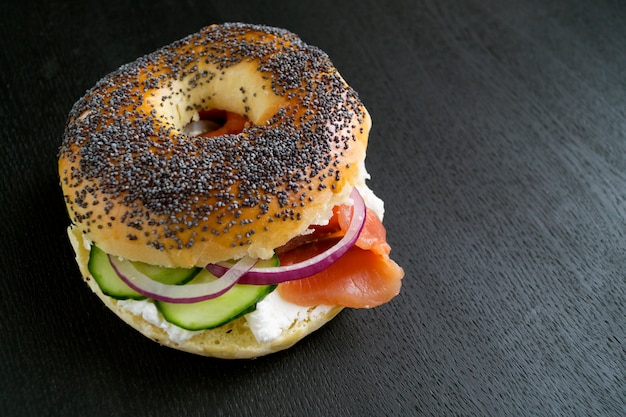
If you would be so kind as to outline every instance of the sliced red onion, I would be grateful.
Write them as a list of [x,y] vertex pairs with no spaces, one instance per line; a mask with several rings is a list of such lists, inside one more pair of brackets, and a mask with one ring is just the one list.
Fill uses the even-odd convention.
[[[313,257],[301,262],[291,265],[276,267],[260,268],[253,268],[243,275],[239,281],[242,284],[265,285],[276,284],[287,281],[301,279],[315,274],[327,268],[347,252],[356,242],[365,222],[366,212],[365,204],[358,190],[354,188],[350,196],[354,202],[352,218],[348,229],[342,239],[330,248],[323,252]],[[206,265],[207,270],[217,276],[225,275],[234,265],[225,263],[219,263]]]
[[218,297],[226,292],[234,286],[244,274],[254,266],[258,260],[250,257],[244,257],[236,263],[220,278],[210,282],[196,284],[178,285],[172,285],[164,284],[154,280],[138,271],[130,261],[120,259],[116,257],[109,255],[109,261],[119,277],[129,286],[136,291],[145,296],[156,300],[174,303],[192,303],[206,300]]

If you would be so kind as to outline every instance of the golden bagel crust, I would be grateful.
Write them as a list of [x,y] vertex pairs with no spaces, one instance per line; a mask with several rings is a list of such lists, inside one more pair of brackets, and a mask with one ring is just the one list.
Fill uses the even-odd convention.
[[[246,256],[269,258],[275,249],[303,232],[312,224],[323,222],[330,217],[332,207],[343,202],[356,184],[364,178],[363,165],[371,118],[355,93],[341,77],[326,54],[283,29],[243,24],[213,25],[124,66],[103,78],[74,105],[69,116],[59,156],[60,182],[71,222],[91,241],[110,254],[161,266],[187,267]],[[185,125],[198,117],[198,111],[216,108],[238,113],[250,120],[241,134],[208,138],[188,136],[182,132]]]
[[136,315],[118,305],[118,301],[104,294],[88,270],[89,251],[85,248],[80,231],[75,228],[69,227],[68,234],[76,255],[76,260],[84,279],[94,293],[101,299],[104,304],[126,323],[145,336],[162,345],[179,350],[203,356],[227,359],[252,359],[287,349],[334,318],[344,307],[336,306],[325,314],[312,316],[295,322],[289,329],[285,330],[278,338],[266,343],[259,343],[250,330],[244,317],[235,320],[225,325],[215,329],[201,331],[182,343],[178,343],[172,340],[164,330],[145,320],[142,316]]

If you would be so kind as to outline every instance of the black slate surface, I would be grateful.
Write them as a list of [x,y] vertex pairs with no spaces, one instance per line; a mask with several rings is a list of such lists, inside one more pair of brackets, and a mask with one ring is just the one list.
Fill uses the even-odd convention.
[[[223,2],[176,1],[64,2],[55,0],[40,4],[25,1],[5,3],[0,20],[0,139],[0,211],[2,220],[0,297],[0,414],[10,416],[152,416],[261,415],[339,415],[620,416],[626,414],[626,10],[622,1],[407,1]],[[198,357],[160,347],[124,325],[95,298],[81,281],[63,229],[68,225],[56,175],[56,156],[68,110],[87,88],[116,67],[213,22],[241,21],[285,27],[325,50],[368,107],[374,121],[367,161],[373,189],[388,203],[385,221],[394,257],[406,270],[402,294],[390,304],[373,310],[349,310],[289,351],[252,361],[223,361]]]

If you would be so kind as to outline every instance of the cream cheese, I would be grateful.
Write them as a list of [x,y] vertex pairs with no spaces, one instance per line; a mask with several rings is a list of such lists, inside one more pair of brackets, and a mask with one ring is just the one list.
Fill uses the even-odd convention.
[[146,321],[162,329],[167,333],[171,340],[178,344],[180,344],[187,340],[199,332],[200,331],[190,331],[179,327],[165,320],[151,300],[135,300],[129,299],[127,300],[118,300],[117,305],[137,316],[141,316]]
[[[306,307],[297,305],[284,300],[276,290],[259,302],[255,311],[246,315],[245,318],[251,331],[259,343],[270,342],[279,337],[283,331],[287,330],[299,320],[312,319],[329,312],[333,308],[329,306]],[[151,300],[129,300],[118,300],[117,305],[135,315],[140,316],[148,322],[164,330],[174,343],[181,344],[201,331],[190,331],[179,327],[165,320]]]
[[280,336],[282,332],[290,328],[299,320],[312,319],[328,313],[333,307],[321,305],[316,307],[310,307],[300,306],[289,302],[283,299],[277,291],[274,291],[258,304],[256,310],[245,316],[247,322],[250,329],[259,343],[263,343],[270,342]]
[[377,197],[374,193],[367,185],[363,184],[361,185],[357,185],[356,187],[361,195],[365,203],[366,207],[373,211],[382,222],[384,214],[384,201]]

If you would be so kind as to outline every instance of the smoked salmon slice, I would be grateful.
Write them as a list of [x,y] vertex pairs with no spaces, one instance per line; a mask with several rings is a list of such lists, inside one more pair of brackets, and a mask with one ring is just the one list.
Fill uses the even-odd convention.
[[[373,211],[368,208],[366,212],[366,217],[365,224],[361,232],[355,245],[364,250],[369,250],[381,255],[388,255],[391,249],[386,240],[386,230],[382,223]],[[338,223],[343,233],[348,229],[352,216],[352,207],[341,205],[337,211]]]
[[[374,307],[388,302],[399,293],[404,270],[388,257],[390,247],[386,241],[386,231],[382,223],[374,213],[368,210],[365,224],[355,245],[336,262],[326,269],[310,277],[286,282],[279,285],[278,290],[283,298],[296,304],[310,306],[322,304],[329,305],[341,305],[346,307],[359,308]],[[331,246],[345,233],[352,215],[352,208],[348,206],[335,207],[333,216],[327,225],[315,227],[313,233],[306,236],[308,242],[304,243],[301,238],[296,245],[287,245],[278,255],[282,266],[302,261],[313,256]]]

